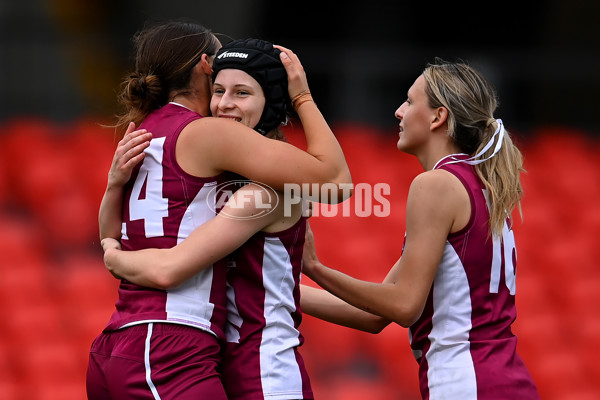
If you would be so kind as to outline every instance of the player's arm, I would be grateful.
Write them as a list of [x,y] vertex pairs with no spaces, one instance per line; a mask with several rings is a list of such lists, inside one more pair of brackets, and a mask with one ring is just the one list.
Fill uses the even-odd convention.
[[[200,154],[204,162],[214,167],[216,172],[232,171],[254,181],[263,183],[279,191],[285,191],[285,184],[308,184],[311,189],[314,183],[320,194],[323,185],[330,185],[325,193],[332,196],[320,198],[318,202],[339,203],[352,195],[352,180],[343,153],[331,131],[312,135],[317,136],[313,142],[321,142],[320,145],[314,145],[306,152],[288,143],[266,138],[255,131],[234,121],[214,118],[204,118],[194,122],[182,132],[177,144],[177,152],[186,153],[182,158],[190,159],[194,153],[196,157]],[[307,131],[307,142],[311,141],[308,128]],[[302,105],[301,108],[309,108],[309,105]],[[190,133],[185,132],[189,127]],[[314,192],[308,195],[315,196]]]
[[[339,325],[372,333],[378,333],[390,323],[390,321],[374,314],[369,313],[351,305],[327,291],[322,289],[305,285],[301,285],[301,304],[302,312],[325,321]],[[309,224],[307,223],[303,256],[303,264],[305,269],[310,269],[312,265],[319,262],[314,239],[314,235]],[[390,273],[384,280],[384,284],[390,282]]]
[[109,238],[119,239],[121,235],[123,192],[123,187],[129,179],[133,169],[145,157],[144,149],[148,147],[151,139],[152,135],[145,130],[135,130],[135,125],[131,122],[122,140],[118,143],[108,176],[107,186],[100,205],[99,214],[99,227],[100,239]]
[[443,253],[446,239],[454,220],[458,207],[465,205],[457,200],[454,184],[449,181],[445,171],[431,173],[427,172],[420,175],[411,184],[407,202],[406,239],[403,254],[390,271],[384,282],[380,283],[361,281],[336,270],[327,267],[318,261],[305,263],[305,273],[320,286],[357,308],[377,315],[406,327],[412,325],[421,314]]
[[[328,190],[323,192],[331,195],[319,200],[332,203],[343,201],[351,195],[351,175],[341,147],[323,116],[313,101],[307,101],[300,104],[297,109],[306,136],[307,150],[303,151],[288,143],[268,139],[249,128],[230,120],[214,118],[205,118],[192,122],[189,127],[183,130],[177,144],[178,159],[191,159],[200,155],[205,162],[213,166],[216,171],[232,171],[253,180],[267,184],[277,190],[282,191],[286,183],[303,184],[317,184],[319,191],[324,184],[332,184],[337,186],[337,191]],[[280,48],[287,57],[281,59],[288,74],[288,87],[291,98],[308,89],[305,73],[296,55],[288,49]]]
[[[237,190],[218,215],[197,228],[184,240],[175,247],[167,249],[146,249],[135,251],[120,251],[117,246],[105,246],[104,262],[112,274],[142,286],[164,289],[177,286],[238,248],[254,234],[274,222],[281,217],[281,210],[265,214],[262,205],[275,201],[274,192],[270,192],[263,187],[251,183]],[[260,196],[261,201],[257,202],[255,196]]]
[[323,289],[313,287],[305,285],[301,285],[301,306],[302,312],[325,321],[339,325],[371,333],[378,333],[391,322],[381,317],[364,311],[349,304]]

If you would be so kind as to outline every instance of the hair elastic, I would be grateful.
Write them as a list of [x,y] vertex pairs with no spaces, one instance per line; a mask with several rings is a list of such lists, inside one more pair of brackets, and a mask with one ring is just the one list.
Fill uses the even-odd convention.
[[[463,162],[472,165],[476,165],[484,162],[488,160],[498,153],[502,146],[505,133],[505,129],[503,123],[501,119],[496,119],[498,126],[494,133],[490,139],[481,151],[472,157],[462,160],[458,159],[457,158],[447,164],[454,163]],[[485,159],[476,159],[483,155],[493,144],[497,135],[498,137],[493,153]]]

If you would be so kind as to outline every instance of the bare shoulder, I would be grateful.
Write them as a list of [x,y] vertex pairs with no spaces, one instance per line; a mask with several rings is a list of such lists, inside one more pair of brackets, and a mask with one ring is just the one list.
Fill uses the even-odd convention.
[[185,127],[181,134],[180,139],[188,143],[192,146],[201,146],[208,152],[207,156],[211,157],[216,155],[221,156],[227,151],[234,150],[244,152],[250,149],[254,151],[258,148],[270,145],[270,140],[266,140],[262,135],[250,128],[236,121],[223,118],[205,117],[193,121]]
[[411,184],[411,189],[428,191],[429,192],[442,194],[448,191],[456,190],[461,188],[465,190],[461,182],[456,176],[449,172],[441,169],[432,170],[423,172],[416,177]]
[[467,191],[463,184],[456,176],[449,172],[444,170],[430,170],[420,174],[415,178],[411,184],[409,192],[409,199],[422,205],[427,204],[438,207],[441,205],[453,207],[459,206],[464,206],[469,203],[469,196]]
[[182,131],[177,140],[176,148],[177,160],[182,168],[187,172],[195,176],[214,176],[225,170],[230,170],[238,172],[231,168],[245,153],[254,139],[255,132],[249,128],[236,121],[211,117],[205,117],[190,122]]
[[235,121],[228,119],[224,118],[208,117],[204,117],[195,120],[190,123],[190,127],[192,125],[199,127],[211,127],[222,128],[228,125],[234,125]]
[[220,214],[226,215],[232,218],[242,221],[247,221],[255,226],[257,231],[271,224],[279,218],[277,211],[277,206],[281,201],[278,193],[266,185],[254,182],[250,182],[237,190],[227,202]]
[[195,132],[201,132],[206,135],[218,134],[219,135],[231,133],[239,134],[242,133],[250,133],[254,132],[252,129],[236,121],[224,118],[209,117],[205,117],[193,121],[185,128]]
[[252,181],[245,185],[237,191],[236,190],[236,195],[240,196],[253,196],[254,199],[261,200],[264,204],[266,200],[270,204],[277,204],[279,199],[280,193],[276,191],[267,185]]
[[227,212],[233,214],[242,219],[257,219],[256,224],[262,231],[272,233],[281,232],[295,225],[302,215],[303,210],[301,203],[293,204],[286,203],[283,193],[275,190],[266,185],[256,182],[251,182],[237,190],[228,204]]
[[192,141],[196,139],[207,140],[212,136],[216,136],[223,131],[230,131],[231,129],[235,129],[235,121],[210,117],[203,117],[195,120],[189,123],[181,132],[181,138],[185,138]]
[[444,170],[427,171],[417,176],[413,181],[410,188],[408,201],[411,212],[421,212],[428,218],[442,222],[448,219],[448,227],[450,232],[455,232],[464,227],[469,220],[471,211],[470,199],[467,190],[459,179],[453,174]]

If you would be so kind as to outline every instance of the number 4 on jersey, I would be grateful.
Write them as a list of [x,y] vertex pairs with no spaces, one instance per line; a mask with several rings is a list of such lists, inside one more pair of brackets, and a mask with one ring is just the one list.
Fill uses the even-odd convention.
[[144,224],[145,234],[147,238],[154,237],[159,237],[164,235],[163,222],[163,218],[168,216],[168,199],[163,197],[163,170],[162,165],[163,149],[165,138],[155,138],[151,140],[150,145],[145,151],[146,155],[141,166],[133,186],[132,192],[129,201],[129,211],[130,221],[144,219]]

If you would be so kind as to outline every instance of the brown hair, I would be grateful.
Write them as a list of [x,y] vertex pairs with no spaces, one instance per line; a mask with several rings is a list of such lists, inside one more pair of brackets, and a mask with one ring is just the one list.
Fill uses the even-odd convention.
[[122,135],[132,120],[137,126],[154,110],[164,105],[169,101],[168,97],[170,92],[175,91],[185,95],[190,88],[190,82],[193,67],[200,61],[203,54],[214,56],[220,44],[214,33],[201,25],[187,22],[169,22],[147,27],[134,36],[135,54],[135,69],[122,81],[119,101],[125,110],[118,118],[116,125],[117,132]]

